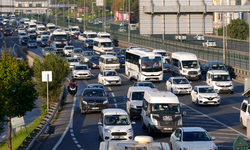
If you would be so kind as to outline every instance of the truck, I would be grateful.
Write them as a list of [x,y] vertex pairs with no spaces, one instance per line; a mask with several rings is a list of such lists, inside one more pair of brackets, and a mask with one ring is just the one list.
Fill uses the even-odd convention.
[[75,33],[80,31],[79,27],[77,26],[69,26],[69,31],[68,33],[70,36],[74,36]]
[[57,53],[61,53],[63,52],[63,48],[66,46],[68,46],[68,36],[66,32],[62,30],[54,30],[56,31],[52,31],[54,32],[50,35],[51,45]]
[[134,24],[130,24],[130,30],[136,30],[136,25]]
[[56,26],[54,26],[56,25],[52,23],[48,23],[46,27],[47,29],[47,31],[52,32],[54,31]]

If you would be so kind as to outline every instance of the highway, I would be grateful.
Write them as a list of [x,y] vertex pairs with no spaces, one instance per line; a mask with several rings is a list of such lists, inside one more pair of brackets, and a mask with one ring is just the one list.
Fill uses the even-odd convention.
[[[182,111],[186,111],[187,115],[183,117],[183,125],[188,127],[195,126],[202,127],[208,131],[210,135],[216,137],[216,140],[214,141],[220,150],[231,150],[234,141],[240,134],[250,145],[250,140],[246,136],[246,129],[240,129],[239,112],[240,105],[244,97],[241,96],[244,90],[244,84],[234,80],[235,92],[234,94],[220,94],[221,98],[221,106],[197,106],[191,103],[190,95],[177,95],[181,103],[181,107]],[[97,83],[97,77],[100,70],[98,69],[91,69],[92,75],[91,80],[77,80],[78,86],[78,91],[74,98],[68,94],[67,99],[62,112],[65,110],[70,109],[69,113],[59,117],[64,117],[65,121],[61,123],[56,121],[49,136],[43,140],[38,149],[41,150],[53,149],[53,148],[62,150],[75,149],[94,150],[99,149],[99,145],[101,141],[98,137],[98,131],[97,124],[100,113],[90,113],[82,115],[79,109],[79,96],[89,83]],[[124,69],[121,69],[119,74],[122,80],[122,86],[109,86],[105,87],[109,96],[109,108],[120,108],[125,109],[126,105],[126,96],[128,88],[136,81],[129,81],[124,73]],[[137,123],[133,127],[135,135],[148,135],[148,131],[142,129],[140,118],[131,119]],[[165,91],[165,84],[168,78],[172,75],[166,72],[164,75],[164,80],[160,83],[154,83],[160,91]],[[170,134],[157,134],[153,136],[155,141],[169,142]],[[19,45],[18,42],[17,36],[6,37],[7,46]],[[192,81],[192,86],[201,85],[206,85],[204,74],[201,82],[196,81]],[[42,47],[32,48],[30,50],[41,56]],[[82,47],[82,43],[72,39],[73,46],[78,47]],[[68,125],[69,129],[65,130]],[[86,50],[93,50],[91,49],[83,49]],[[69,122],[70,117],[71,121]]]

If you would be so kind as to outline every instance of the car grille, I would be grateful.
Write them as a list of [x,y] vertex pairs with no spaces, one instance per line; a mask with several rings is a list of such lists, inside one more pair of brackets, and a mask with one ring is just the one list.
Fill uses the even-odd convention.
[[93,106],[103,106],[103,102],[87,102],[88,105]]
[[136,108],[142,108],[142,106],[136,106]]
[[159,121],[160,126],[176,126],[177,124],[177,122],[173,121]]
[[216,97],[204,97],[209,100],[212,100]]
[[128,134],[125,132],[112,132],[111,135],[114,136],[124,136]]
[[77,75],[88,75],[88,73],[77,73]]
[[188,75],[197,75],[199,73],[196,71],[190,71],[189,70]]
[[56,44],[56,47],[59,48],[65,48],[63,47],[67,44]]
[[231,87],[233,85],[218,85],[216,86],[223,87]]
[[179,88],[177,89],[184,90],[190,89],[188,88]]
[[113,81],[107,81],[110,83],[116,82],[117,84],[119,81],[120,80],[115,80]]

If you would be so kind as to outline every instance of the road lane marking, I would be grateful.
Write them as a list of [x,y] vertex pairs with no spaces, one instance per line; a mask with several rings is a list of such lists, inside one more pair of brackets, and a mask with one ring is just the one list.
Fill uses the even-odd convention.
[[112,97],[116,97],[115,96],[113,92],[111,93]]
[[71,133],[71,136],[74,136],[74,133]]
[[69,128],[73,128],[73,118],[74,110],[76,99],[76,97],[74,97],[74,101],[71,112],[70,119],[69,123],[68,123],[67,127],[64,132],[63,134],[56,144],[53,148],[52,150],[56,150],[57,148],[60,144],[65,136],[69,129]]
[[1,137],[4,138],[7,136],[5,135],[3,136]]
[[116,103],[115,105],[116,109],[118,107]]
[[3,38],[3,34],[0,34],[1,37],[0,38],[1,40]]
[[70,129],[70,132],[73,132],[73,129]]
[[73,137],[72,139],[75,141],[77,139]]
[[77,144],[78,147],[81,148],[81,145]]
[[240,109],[236,107],[233,106],[232,108],[233,108],[240,111]]
[[77,141],[73,141],[77,144],[79,142]]
[[123,74],[119,74],[122,76],[128,79],[129,78],[125,75]]
[[115,101],[113,102],[116,102],[116,98],[112,99]]
[[107,88],[111,91],[113,90],[109,87]]
[[207,115],[206,115],[199,111],[189,106],[184,104],[185,103],[181,103],[181,104],[186,106],[186,107],[191,109],[192,110],[197,112],[198,113],[203,114],[201,115],[205,116],[210,119],[216,122],[229,129],[232,131],[236,132],[237,133],[242,136],[243,136],[248,139],[248,137],[244,134],[234,129],[219,121]]

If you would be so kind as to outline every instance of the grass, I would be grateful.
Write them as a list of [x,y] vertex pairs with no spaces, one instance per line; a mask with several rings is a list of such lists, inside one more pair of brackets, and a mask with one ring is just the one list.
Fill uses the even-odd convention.
[[[23,141],[27,136],[26,129],[24,128],[25,129],[21,129],[18,133],[17,131],[16,136],[16,138],[13,133],[12,137],[12,149],[15,150],[20,146]],[[41,121],[43,117],[42,116],[40,117],[35,120],[29,125],[27,127],[27,131],[29,135],[37,126]],[[0,149],[3,150],[8,150],[8,141],[4,144],[0,145]]]

